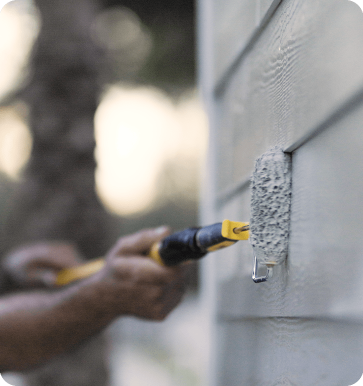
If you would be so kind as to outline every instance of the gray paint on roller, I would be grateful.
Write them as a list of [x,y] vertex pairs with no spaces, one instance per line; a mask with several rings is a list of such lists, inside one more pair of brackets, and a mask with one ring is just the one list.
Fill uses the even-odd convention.
[[274,147],[256,160],[251,182],[251,208],[250,231],[250,241],[259,264],[268,265],[272,265],[281,264],[287,256],[289,231],[291,198],[291,156],[285,153],[278,147]]

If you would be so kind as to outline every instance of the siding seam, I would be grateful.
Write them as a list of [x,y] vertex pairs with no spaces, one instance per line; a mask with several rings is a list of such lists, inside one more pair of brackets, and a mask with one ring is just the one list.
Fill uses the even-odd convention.
[[257,42],[273,16],[279,7],[283,0],[274,0],[262,20],[259,26],[255,30],[248,42],[244,46],[240,48],[240,52],[235,58],[218,81],[216,83],[214,90],[214,94],[217,98],[223,93],[231,78],[234,73],[239,66],[247,55],[253,48]]

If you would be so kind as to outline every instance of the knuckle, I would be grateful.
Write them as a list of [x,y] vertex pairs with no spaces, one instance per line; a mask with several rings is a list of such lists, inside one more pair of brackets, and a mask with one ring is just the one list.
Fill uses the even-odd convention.
[[165,311],[163,306],[161,305],[160,305],[154,309],[154,319],[158,321],[162,321],[166,319],[167,313]]
[[114,248],[113,249],[113,253],[116,254],[121,250],[122,250],[123,247],[125,243],[125,237],[121,237],[123,238],[119,238],[116,243]]
[[154,302],[154,303],[158,304],[159,300],[163,297],[164,291],[162,287],[158,286],[154,286],[151,291],[150,289],[149,291],[150,301]]
[[157,321],[164,321],[166,319],[167,315],[166,314],[162,314],[158,316]]
[[122,261],[121,261],[114,264],[113,274],[118,280],[131,283],[136,287],[139,285],[139,279],[136,267],[124,263],[126,262]]

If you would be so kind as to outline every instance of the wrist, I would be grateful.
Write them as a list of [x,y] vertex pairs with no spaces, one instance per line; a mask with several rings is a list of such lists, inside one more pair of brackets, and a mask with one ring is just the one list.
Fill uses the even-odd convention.
[[76,319],[78,319],[80,324],[87,323],[93,326],[94,331],[95,330],[102,328],[111,322],[116,316],[111,307],[109,307],[109,301],[107,291],[104,284],[100,278],[96,277],[92,277],[73,284],[57,292],[59,308],[66,314],[72,313]]

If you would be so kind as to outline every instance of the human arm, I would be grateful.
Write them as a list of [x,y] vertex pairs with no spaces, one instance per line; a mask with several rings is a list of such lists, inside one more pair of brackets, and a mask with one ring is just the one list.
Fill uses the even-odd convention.
[[180,301],[184,291],[185,275],[186,268],[182,266],[172,268],[160,266],[143,256],[154,242],[166,236],[168,232],[165,228],[162,232],[155,230],[145,230],[120,239],[113,249],[108,253],[106,266],[92,277],[56,290],[35,290],[31,292],[8,295],[0,299],[0,371],[8,370],[17,371],[41,364],[52,357],[68,350],[100,331],[116,318],[123,315],[130,315],[153,320],[163,320]]
[[34,243],[21,246],[9,251],[6,256],[1,259],[1,270],[7,280],[7,290],[11,291],[22,288],[37,288],[46,287],[50,288],[55,286],[57,275],[61,270],[74,267],[84,263],[84,259],[74,244],[62,241],[41,241]]

